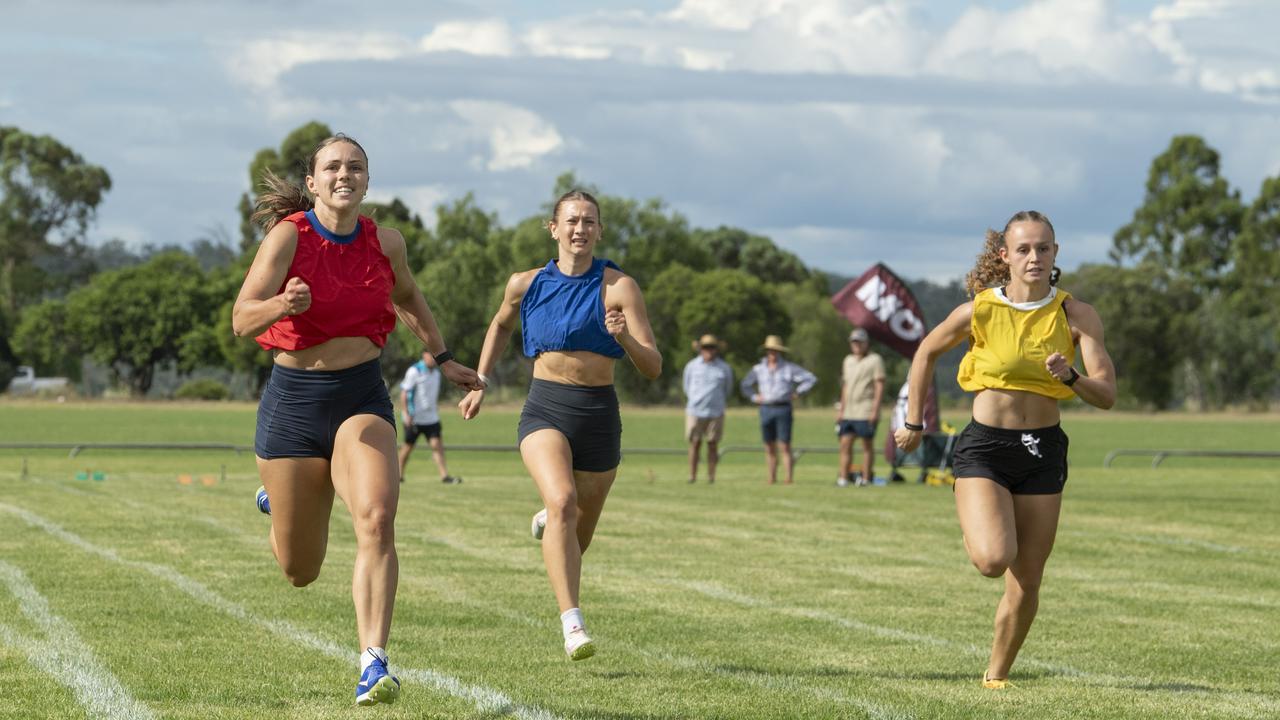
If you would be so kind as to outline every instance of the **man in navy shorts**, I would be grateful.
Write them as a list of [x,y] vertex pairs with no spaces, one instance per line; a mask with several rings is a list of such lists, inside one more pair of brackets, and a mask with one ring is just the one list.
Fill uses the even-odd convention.
[[431,354],[424,351],[422,360],[410,366],[401,384],[401,395],[403,411],[402,418],[404,425],[404,441],[399,451],[400,481],[404,482],[406,465],[420,435],[426,437],[443,484],[461,483],[462,478],[450,475],[447,470],[438,407],[441,374]]

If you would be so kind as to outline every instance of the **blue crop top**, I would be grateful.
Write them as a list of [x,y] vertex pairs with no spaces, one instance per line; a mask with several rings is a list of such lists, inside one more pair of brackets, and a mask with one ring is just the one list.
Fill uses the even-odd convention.
[[535,357],[542,352],[583,350],[614,358],[621,358],[626,352],[605,328],[602,283],[605,267],[621,271],[616,264],[606,259],[596,257],[588,271],[572,277],[561,272],[555,260],[551,260],[533,279],[521,302],[520,313],[523,337],[523,352],[528,357]]

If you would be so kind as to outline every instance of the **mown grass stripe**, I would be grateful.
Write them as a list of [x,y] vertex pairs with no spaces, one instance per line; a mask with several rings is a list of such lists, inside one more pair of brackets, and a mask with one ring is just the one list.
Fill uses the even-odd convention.
[[22,613],[44,633],[43,640],[21,634],[8,625],[0,625],[0,633],[6,644],[22,650],[32,664],[72,691],[90,717],[111,720],[148,720],[155,717],[149,709],[138,701],[101,662],[68,621],[51,611],[48,601],[28,579],[21,569],[0,559],[0,578],[17,601]]
[[[59,540],[114,563],[147,572],[173,585],[192,598],[238,619],[253,623],[281,637],[352,665],[358,664],[358,654],[286,621],[264,618],[250,612],[241,605],[225,598],[209,588],[169,567],[160,564],[123,558],[114,550],[96,545],[29,510],[0,502],[0,510],[16,516],[31,526],[42,530]],[[522,720],[555,720],[556,716],[540,708],[520,705],[499,691],[482,686],[469,684],[451,676],[433,670],[398,666],[394,669],[402,677],[409,678],[447,694],[472,702],[481,713],[511,715]]]

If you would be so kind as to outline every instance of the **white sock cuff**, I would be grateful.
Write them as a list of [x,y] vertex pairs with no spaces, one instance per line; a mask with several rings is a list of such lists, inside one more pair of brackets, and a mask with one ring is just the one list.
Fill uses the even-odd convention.
[[360,658],[361,666],[361,671],[367,668],[376,660],[381,660],[385,665],[387,662],[387,655],[385,651],[382,647],[369,647],[362,653]]

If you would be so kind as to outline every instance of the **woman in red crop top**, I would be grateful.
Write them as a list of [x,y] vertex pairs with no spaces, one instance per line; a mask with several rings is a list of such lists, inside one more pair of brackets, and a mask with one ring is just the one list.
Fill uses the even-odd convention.
[[[1004,578],[1004,593],[996,612],[992,650],[982,685],[989,689],[1008,688],[1008,673],[1036,615],[1041,578],[1055,539],[1067,471],[1067,439],[1060,426],[1059,400],[1075,396],[1103,410],[1113,406],[1116,392],[1115,370],[1103,342],[1103,325],[1095,309],[1055,287],[1057,244],[1051,223],[1037,211],[1015,213],[1000,233],[989,229],[985,247],[966,283],[975,300],[958,307],[924,339],[911,364],[906,424],[895,432],[895,442],[905,451],[916,449],[921,439],[924,400],[937,358],[966,339],[972,343],[961,368],[961,386],[976,391],[972,408],[973,420],[956,441],[954,457],[956,505],[968,558],[984,576]],[[1077,345],[1087,374],[1081,374],[1072,367]]]
[[269,173],[254,218],[268,228],[233,308],[233,329],[237,336],[253,336],[274,355],[273,372],[260,402],[255,447],[263,487],[258,496],[258,508],[271,516],[270,544],[281,569],[292,584],[301,588],[316,579],[325,556],[334,493],[346,503],[353,520],[356,539],[353,592],[362,665],[355,701],[362,705],[393,702],[399,694],[399,681],[388,671],[385,651],[398,579],[394,532],[399,486],[394,415],[378,363],[381,349],[398,316],[436,357],[446,378],[467,390],[482,387],[475,372],[452,361],[430,310],[407,265],[405,240],[397,230],[380,228],[358,212],[368,186],[368,160],[363,150],[353,139],[340,135],[323,140],[311,157],[306,182],[308,194]]
[[[519,422],[519,450],[545,505],[533,518],[533,536],[541,540],[545,567],[560,609],[565,652],[572,661],[593,656],[596,647],[587,633],[579,605],[582,556],[591,541],[620,460],[621,422],[613,382],[615,358],[625,354],[644,377],[656,378],[661,370],[662,358],[651,329],[640,288],[632,278],[592,255],[602,230],[598,204],[589,193],[574,190],[558,199],[547,227],[558,246],[558,259],[548,266],[514,274],[507,283],[502,303],[487,330],[479,365],[482,380],[495,366],[521,316],[521,302],[541,296],[543,304],[530,300],[524,333],[540,333],[530,390]],[[478,415],[485,394],[482,389],[469,392],[459,405],[466,420]],[[574,296],[582,304],[562,309],[555,301]],[[561,311],[586,309],[587,316]],[[580,348],[590,345],[600,352]]]

